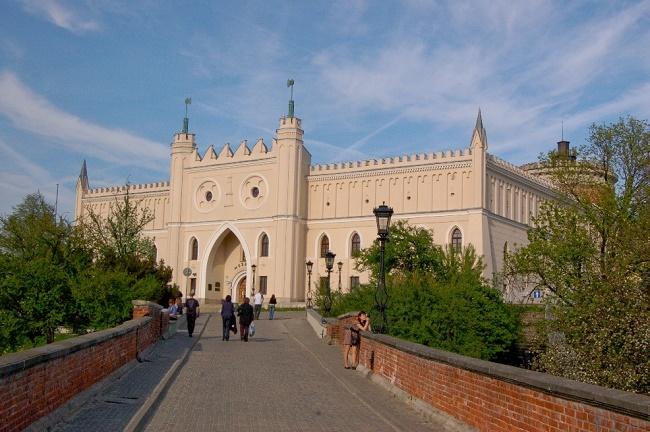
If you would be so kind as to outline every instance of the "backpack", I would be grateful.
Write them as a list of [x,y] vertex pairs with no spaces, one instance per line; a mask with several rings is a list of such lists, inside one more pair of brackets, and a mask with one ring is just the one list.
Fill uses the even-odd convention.
[[196,316],[196,312],[198,305],[199,307],[198,301],[192,298],[191,298],[186,301],[187,313],[190,316]]

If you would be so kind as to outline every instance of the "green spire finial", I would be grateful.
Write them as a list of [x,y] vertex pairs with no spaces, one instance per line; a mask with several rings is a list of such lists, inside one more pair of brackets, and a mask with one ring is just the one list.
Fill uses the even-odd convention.
[[287,87],[291,87],[291,94],[289,102],[289,106],[288,115],[289,119],[294,117],[294,109],[293,92],[294,80],[292,79],[288,79],[287,83]]
[[183,123],[183,128],[182,133],[188,133],[189,128],[188,107],[191,103],[192,102],[191,97],[187,97],[185,100],[185,115]]

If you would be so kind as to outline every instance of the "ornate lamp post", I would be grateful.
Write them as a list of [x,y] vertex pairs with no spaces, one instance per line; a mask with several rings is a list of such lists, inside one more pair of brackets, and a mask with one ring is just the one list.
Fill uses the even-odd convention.
[[337,264],[338,270],[339,271],[338,288],[339,294],[342,290],[341,274],[342,270],[343,264],[340,260]]
[[306,307],[310,309],[312,308],[311,284],[311,276],[312,272],[313,264],[309,259],[306,263],[307,272],[308,274],[307,295],[307,300]]
[[324,304],[325,312],[328,313],[330,312],[332,304],[331,291],[331,287],[330,278],[333,267],[334,261],[336,254],[330,251],[327,251],[325,258],[327,273],[328,273],[327,280],[326,292]]
[[251,298],[254,297],[255,291],[255,276],[256,266],[254,263],[252,266],[251,264],[252,274],[251,293]]
[[378,284],[375,296],[375,307],[379,313],[378,322],[375,328],[378,333],[387,333],[387,324],[386,307],[388,299],[388,294],[385,282],[385,267],[384,263],[385,249],[385,242],[388,241],[389,236],[390,220],[393,213],[393,209],[385,205],[385,202],[373,210],[377,222],[378,236],[380,244],[380,268]]

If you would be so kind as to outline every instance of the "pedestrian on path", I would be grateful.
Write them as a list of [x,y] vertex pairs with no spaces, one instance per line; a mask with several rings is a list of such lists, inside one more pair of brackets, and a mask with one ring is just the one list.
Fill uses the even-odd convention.
[[273,293],[269,301],[269,307],[268,305],[269,311],[269,320],[273,320],[274,319],[275,309],[277,302],[276,298],[274,294]]
[[254,307],[255,319],[258,320],[262,309],[263,300],[264,298],[261,292],[258,291],[255,295],[254,298]]
[[189,299],[187,299],[185,304],[186,308],[187,326],[189,337],[193,337],[193,334],[195,326],[195,322],[200,313],[199,307],[199,303],[194,297],[194,291],[190,291]]
[[[360,311],[357,315],[357,320],[345,331],[343,344],[344,346],[344,365],[345,369],[356,369],[359,362],[359,350],[361,338],[359,333],[362,331],[370,331],[370,320],[365,311]],[[349,362],[349,356],[351,350],[352,352],[352,366]]]
[[249,330],[249,326],[254,320],[254,312],[253,308],[250,304],[250,298],[246,297],[245,296],[243,304],[239,306],[237,314],[239,317],[240,333],[240,337],[242,341],[248,342]]
[[228,341],[231,327],[231,322],[234,316],[234,307],[231,301],[231,296],[227,294],[226,299],[222,301],[222,306],[221,313],[223,325],[223,341]]

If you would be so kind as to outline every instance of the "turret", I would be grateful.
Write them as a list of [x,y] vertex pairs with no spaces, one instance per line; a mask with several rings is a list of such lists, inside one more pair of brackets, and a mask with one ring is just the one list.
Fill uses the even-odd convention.
[[82,201],[89,189],[89,183],[86,164],[86,161],[84,160],[81,168],[79,176],[76,183],[75,206],[75,219],[80,219],[83,215],[83,210]]

